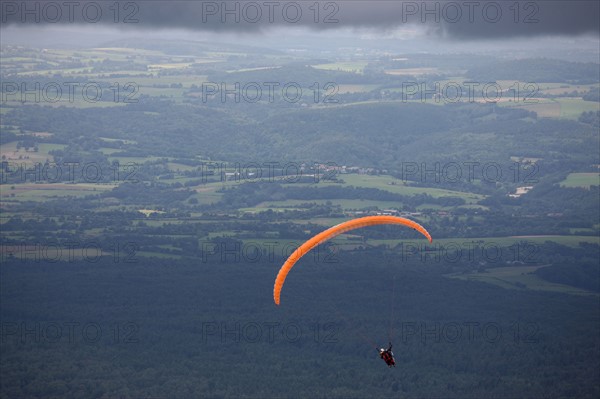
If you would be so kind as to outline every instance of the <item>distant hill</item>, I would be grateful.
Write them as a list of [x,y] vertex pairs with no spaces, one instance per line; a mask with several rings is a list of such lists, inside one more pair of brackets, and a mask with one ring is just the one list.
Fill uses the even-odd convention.
[[470,79],[481,82],[492,82],[498,80],[509,80],[538,83],[545,82],[561,82],[577,84],[590,84],[597,83],[600,72],[600,65],[596,63],[585,63],[573,62],[551,59],[535,58],[537,59],[530,59],[499,61],[470,68],[465,75]]
[[232,162],[249,161],[317,161],[366,167],[397,168],[404,162],[456,162],[477,161],[510,163],[513,156],[543,158],[546,172],[551,162],[574,162],[578,165],[597,164],[598,139],[592,126],[569,120],[536,119],[535,114],[522,110],[477,104],[450,105],[444,106],[396,102],[315,108],[298,106],[275,114],[237,112],[236,108],[227,104],[221,109],[190,105],[177,105],[169,101],[146,98],[139,103],[117,108],[74,109],[28,106],[15,109],[4,116],[5,124],[19,125],[26,131],[47,131],[53,133],[52,142],[84,142],[87,148],[105,146],[97,137],[131,140],[137,144],[124,144],[120,149],[132,156],[168,156],[180,158],[194,158],[201,156]]

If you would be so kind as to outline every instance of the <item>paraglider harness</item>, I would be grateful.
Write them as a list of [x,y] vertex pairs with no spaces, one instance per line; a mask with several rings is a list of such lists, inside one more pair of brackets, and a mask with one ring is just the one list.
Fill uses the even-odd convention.
[[392,350],[392,345],[390,342],[387,350],[382,349],[384,348],[379,349],[375,348],[379,351],[380,358],[381,357],[391,369],[392,366],[395,367],[395,361]]

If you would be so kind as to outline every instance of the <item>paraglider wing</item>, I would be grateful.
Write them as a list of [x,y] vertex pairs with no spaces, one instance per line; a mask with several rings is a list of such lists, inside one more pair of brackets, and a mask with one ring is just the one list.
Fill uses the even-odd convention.
[[410,227],[422,233],[431,243],[432,239],[427,230],[417,223],[405,218],[390,216],[368,216],[347,221],[332,227],[316,235],[308,240],[295,250],[288,258],[279,271],[275,282],[274,291],[274,301],[278,306],[280,303],[280,296],[283,285],[288,274],[296,262],[313,248],[322,243],[348,231],[372,225],[389,224],[398,224]]

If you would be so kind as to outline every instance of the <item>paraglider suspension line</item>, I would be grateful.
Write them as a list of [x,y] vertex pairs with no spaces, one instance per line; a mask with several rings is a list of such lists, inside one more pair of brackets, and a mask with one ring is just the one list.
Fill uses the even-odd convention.
[[391,307],[390,324],[389,328],[388,333],[389,342],[392,343],[394,334],[393,330],[394,314],[395,294],[395,274],[393,277],[393,283],[392,298]]

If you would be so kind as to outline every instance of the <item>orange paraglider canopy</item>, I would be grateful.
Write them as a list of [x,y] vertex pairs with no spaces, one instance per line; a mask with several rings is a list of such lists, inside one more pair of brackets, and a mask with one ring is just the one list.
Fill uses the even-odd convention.
[[275,281],[274,290],[274,301],[279,306],[281,292],[283,285],[288,274],[294,265],[303,255],[307,253],[316,246],[341,234],[351,230],[373,225],[388,224],[398,224],[410,227],[418,231],[422,234],[431,242],[432,238],[425,228],[415,222],[405,218],[390,216],[368,216],[347,221],[332,227],[316,235],[308,240],[295,250],[288,258],[279,271]]

